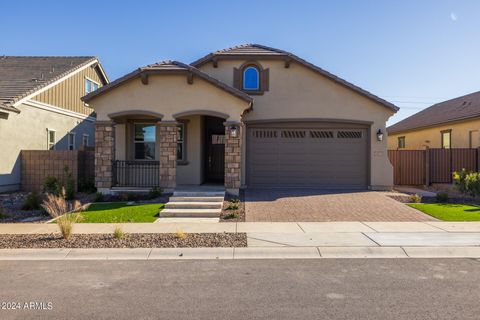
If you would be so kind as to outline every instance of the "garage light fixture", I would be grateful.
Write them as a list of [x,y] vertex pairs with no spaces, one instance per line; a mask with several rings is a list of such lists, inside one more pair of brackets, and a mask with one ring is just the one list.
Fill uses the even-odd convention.
[[377,139],[378,141],[382,141],[383,139],[383,133],[381,129],[378,129],[377,134]]

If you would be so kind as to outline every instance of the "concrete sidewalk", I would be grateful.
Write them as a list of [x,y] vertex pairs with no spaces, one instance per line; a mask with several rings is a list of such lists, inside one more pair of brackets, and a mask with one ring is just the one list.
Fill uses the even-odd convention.
[[[297,222],[243,222],[221,223],[199,222],[131,223],[116,224],[104,223],[79,223],[74,225],[73,232],[78,234],[91,233],[112,233],[118,225],[127,233],[170,233],[181,230],[187,233],[212,233],[235,232],[258,233],[370,233],[435,233],[480,232],[480,222],[446,222],[431,221],[427,222]],[[10,224],[0,224],[0,234],[45,234],[58,232],[58,227],[54,224],[24,223]]]
[[263,247],[221,248],[150,248],[126,249],[0,249],[0,261],[9,260],[138,260],[191,260],[214,259],[318,259],[333,258],[337,259],[366,258],[471,258],[480,259],[480,247],[409,247],[404,247],[280,247],[275,248]]

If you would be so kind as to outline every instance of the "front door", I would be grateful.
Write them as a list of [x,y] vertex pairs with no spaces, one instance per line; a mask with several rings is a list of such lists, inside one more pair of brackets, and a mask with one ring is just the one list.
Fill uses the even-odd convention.
[[213,117],[205,117],[205,145],[206,149],[205,156],[205,182],[223,183],[224,179],[225,144],[224,137],[225,139],[224,119]]

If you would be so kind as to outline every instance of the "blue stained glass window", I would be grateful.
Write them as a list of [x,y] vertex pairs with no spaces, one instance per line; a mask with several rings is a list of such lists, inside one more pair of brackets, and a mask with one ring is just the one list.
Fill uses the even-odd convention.
[[246,90],[259,90],[259,73],[258,69],[252,66],[249,66],[244,70],[243,75],[243,89]]

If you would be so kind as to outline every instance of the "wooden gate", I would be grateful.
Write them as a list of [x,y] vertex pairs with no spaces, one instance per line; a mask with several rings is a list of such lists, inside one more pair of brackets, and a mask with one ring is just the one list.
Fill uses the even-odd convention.
[[426,155],[424,150],[389,150],[388,153],[391,164],[392,163],[394,170],[394,185],[422,185],[426,184],[426,162],[425,157]]

